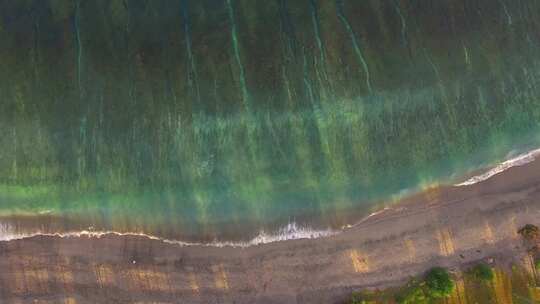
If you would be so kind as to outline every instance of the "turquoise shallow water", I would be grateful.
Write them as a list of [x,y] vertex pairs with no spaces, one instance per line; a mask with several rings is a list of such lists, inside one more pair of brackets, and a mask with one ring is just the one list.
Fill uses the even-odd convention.
[[47,217],[54,229],[65,230],[90,226],[102,230],[139,231],[173,237],[225,238],[232,235],[252,236],[262,229],[271,229],[293,221],[312,226],[337,227],[351,222],[407,190],[421,189],[504,159],[510,152],[540,146],[539,31],[537,2],[483,1],[441,1],[427,5],[426,1],[132,1],[44,1],[4,2],[0,3],[0,57],[5,66],[0,75],[0,214],[5,217],[30,216]]

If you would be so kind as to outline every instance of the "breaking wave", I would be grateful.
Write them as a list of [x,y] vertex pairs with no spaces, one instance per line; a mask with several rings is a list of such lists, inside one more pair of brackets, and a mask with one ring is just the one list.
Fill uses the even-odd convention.
[[321,230],[316,230],[309,227],[301,226],[294,222],[292,222],[272,233],[268,233],[262,231],[255,237],[248,241],[243,242],[221,241],[215,241],[206,243],[200,242],[188,242],[168,239],[140,232],[94,231],[90,230],[56,233],[37,232],[31,233],[22,233],[16,232],[11,225],[4,223],[0,223],[0,241],[9,241],[41,236],[47,236],[64,238],[79,237],[99,238],[109,236],[133,236],[144,237],[153,240],[158,240],[166,243],[184,246],[226,247],[242,247],[242,248],[282,241],[304,239],[312,239],[331,236],[340,232],[340,230],[327,229]]
[[507,160],[503,162],[484,173],[470,178],[463,182],[453,185],[458,187],[465,186],[469,186],[486,180],[511,168],[518,166],[522,166],[534,161],[536,157],[540,155],[540,149],[536,149]]

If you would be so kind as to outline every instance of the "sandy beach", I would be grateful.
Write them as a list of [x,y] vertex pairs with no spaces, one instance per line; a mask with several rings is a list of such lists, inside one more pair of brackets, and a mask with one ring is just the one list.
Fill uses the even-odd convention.
[[337,235],[323,238],[285,241],[244,248],[191,246],[181,246],[137,236],[65,237],[39,236],[0,243],[0,298],[3,303],[340,303],[354,290],[369,288],[381,288],[398,285],[434,266],[445,266],[456,272],[463,266],[483,258],[492,258],[497,265],[504,266],[521,261],[526,253],[517,231],[519,227],[527,223],[540,224],[540,160],[525,165],[511,168],[480,183],[459,187],[452,186],[436,188],[408,197],[394,208],[380,213]]

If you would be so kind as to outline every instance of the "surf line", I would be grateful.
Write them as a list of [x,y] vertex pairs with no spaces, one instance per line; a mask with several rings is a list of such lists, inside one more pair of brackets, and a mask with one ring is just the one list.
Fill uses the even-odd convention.
[[293,222],[286,225],[273,233],[267,233],[261,230],[258,235],[250,240],[245,242],[221,241],[215,241],[206,243],[200,242],[188,242],[184,241],[167,239],[141,232],[94,231],[86,230],[68,232],[44,233],[46,232],[24,233],[18,233],[10,232],[11,226],[0,223],[0,242],[5,242],[43,236],[48,237],[71,238],[85,237],[94,238],[100,238],[110,236],[128,236],[143,237],[152,240],[157,240],[165,243],[183,246],[218,247],[236,247],[243,248],[277,242],[283,241],[305,239],[314,239],[336,235],[341,231],[331,229],[315,230],[308,227],[303,227]]
[[484,173],[470,178],[465,181],[460,183],[453,185],[457,187],[468,186],[473,185],[484,181],[509,169],[513,167],[525,165],[534,161],[536,157],[540,155],[540,149],[536,149],[517,156],[513,158],[507,160],[501,163]]

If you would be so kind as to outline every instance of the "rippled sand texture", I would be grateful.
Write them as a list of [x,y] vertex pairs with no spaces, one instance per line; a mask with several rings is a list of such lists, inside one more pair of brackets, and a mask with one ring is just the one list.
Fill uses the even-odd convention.
[[335,227],[354,222],[346,210],[370,212],[374,201],[385,200],[401,191],[435,183],[504,158],[510,151],[539,143],[538,130],[540,118],[539,65],[540,2],[536,1],[478,0],[265,1],[261,0],[169,1],[120,0],[72,1],[0,1],[0,197],[0,216],[7,218],[29,216],[47,217],[55,230],[88,229],[142,232],[171,237],[186,236],[208,240],[241,234],[253,237],[260,231],[295,221]]

